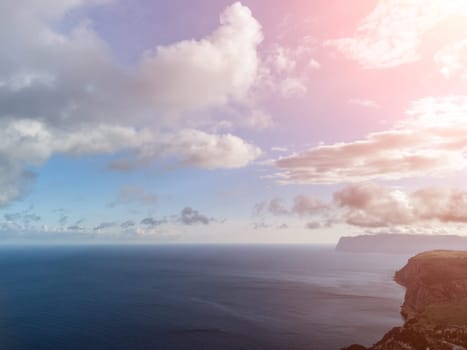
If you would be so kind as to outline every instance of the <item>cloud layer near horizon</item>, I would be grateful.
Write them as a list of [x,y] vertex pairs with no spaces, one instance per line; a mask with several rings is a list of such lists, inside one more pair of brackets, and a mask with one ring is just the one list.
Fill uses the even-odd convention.
[[441,223],[446,224],[467,224],[467,191],[455,188],[431,187],[422,188],[414,191],[408,191],[372,183],[349,185],[333,193],[331,201],[327,202],[315,197],[300,195],[293,198],[293,204],[289,206],[282,198],[275,198],[269,201],[259,203],[255,207],[255,214],[262,216],[269,214],[275,216],[295,216],[302,220],[307,220],[307,227],[311,229],[321,228],[343,223],[360,228],[388,228],[392,230],[398,228],[416,227],[421,225]]

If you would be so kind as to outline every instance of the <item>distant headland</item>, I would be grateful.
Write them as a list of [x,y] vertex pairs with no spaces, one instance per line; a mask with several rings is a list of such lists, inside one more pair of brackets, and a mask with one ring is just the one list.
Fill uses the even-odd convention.
[[442,249],[447,250],[467,250],[467,237],[452,235],[431,235],[409,234],[378,234],[374,235],[362,235],[350,237],[341,237],[336,247],[336,250],[342,252],[369,253],[403,253],[414,254],[426,251]]
[[419,254],[409,260],[407,264],[395,274],[395,281],[406,288],[405,299],[401,308],[401,313],[405,319],[405,324],[401,327],[396,327],[387,332],[381,340],[369,348],[354,344],[344,350],[386,350],[390,349],[423,350],[429,349],[436,350],[467,350],[467,251],[453,251],[437,250]]

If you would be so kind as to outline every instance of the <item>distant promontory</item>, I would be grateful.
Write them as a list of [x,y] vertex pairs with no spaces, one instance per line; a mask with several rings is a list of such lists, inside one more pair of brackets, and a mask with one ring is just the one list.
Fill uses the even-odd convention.
[[452,235],[431,235],[409,234],[378,234],[374,235],[362,235],[350,237],[341,237],[336,247],[336,250],[342,252],[369,253],[403,253],[414,254],[426,251],[443,249],[446,250],[467,250],[467,237]]

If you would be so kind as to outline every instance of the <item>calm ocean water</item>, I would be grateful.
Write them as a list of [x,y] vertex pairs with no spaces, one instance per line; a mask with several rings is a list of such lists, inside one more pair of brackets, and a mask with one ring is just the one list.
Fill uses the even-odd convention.
[[400,255],[336,253],[332,247],[314,246],[190,246],[82,247],[0,247],[0,349],[80,349],[123,349],[127,350],[148,349],[267,349],[336,349],[354,342],[370,344],[377,340],[390,328],[402,323],[398,312],[405,291],[392,281],[393,272],[404,265],[408,256]]

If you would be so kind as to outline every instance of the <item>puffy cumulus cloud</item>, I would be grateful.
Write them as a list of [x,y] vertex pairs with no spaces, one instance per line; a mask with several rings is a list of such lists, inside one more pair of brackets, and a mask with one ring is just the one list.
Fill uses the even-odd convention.
[[[413,191],[409,191],[398,188],[394,188],[374,183],[361,183],[346,186],[334,192],[331,199],[324,201],[316,198],[301,195],[295,197],[291,206],[284,204],[285,200],[275,199],[257,204],[255,208],[257,214],[269,214],[275,216],[282,215],[291,218],[295,217],[305,222],[305,227],[312,230],[331,228],[335,225],[345,224],[365,229],[374,232],[385,232],[425,232],[429,231],[437,233],[440,229],[440,223],[451,229],[465,228],[467,221],[467,191],[462,189],[448,188],[423,188]],[[266,218],[262,215],[262,219]]]
[[403,192],[372,184],[356,185],[347,187],[340,191],[334,193],[334,200],[339,207],[347,209],[347,212],[344,214],[345,220],[348,224],[364,227],[376,227],[396,225],[406,225],[414,222],[415,218],[413,216],[411,204],[407,195]]
[[255,159],[261,154],[261,150],[257,147],[249,144],[239,137],[229,134],[218,135],[216,134],[208,134],[199,130],[185,129],[173,134],[162,137],[162,145],[154,149],[150,147],[146,147],[141,151],[144,157],[151,157],[156,156],[162,152],[168,156],[174,156],[180,159],[185,164],[199,167],[207,169],[224,168],[238,168],[246,165]]
[[420,59],[420,48],[423,40],[424,34],[452,16],[467,15],[467,2],[463,0],[440,1],[436,0],[380,0],[372,12],[361,22],[353,36],[329,41],[327,45],[334,46],[349,58],[357,61],[366,69],[380,69],[389,68],[416,61]]
[[185,225],[190,225],[199,224],[208,225],[213,219],[206,216],[193,209],[190,207],[185,207],[180,213],[180,215],[178,221],[184,224]]
[[439,66],[440,72],[447,79],[459,76],[463,78],[467,77],[466,71],[467,59],[467,40],[462,40],[457,42],[453,43],[447,45],[436,53],[434,57],[435,63]]
[[373,184],[352,185],[334,193],[334,202],[339,208],[344,209],[342,217],[346,223],[356,226],[370,228],[388,227],[417,225],[430,222],[453,223],[467,224],[467,191],[458,189],[440,188],[425,188],[413,192],[409,192]]
[[[168,46],[161,46],[144,54],[137,69],[126,69],[117,64],[106,44],[88,23],[80,24],[67,35],[54,30],[49,17],[38,14],[46,9],[35,11],[31,1],[20,1],[6,6],[4,17],[10,17],[11,27],[19,28],[13,36],[0,37],[3,51],[10,53],[0,58],[0,115],[51,120],[55,123],[82,123],[86,121],[137,122],[163,123],[165,117],[174,118],[185,112],[221,105],[231,101],[243,99],[255,82],[259,65],[257,47],[262,40],[262,29],[248,8],[238,2],[226,8],[220,17],[220,26],[204,39],[179,42]],[[57,6],[56,17],[87,2],[70,0],[61,4],[52,1],[50,7]]]
[[274,163],[281,171],[275,176],[283,183],[318,184],[324,184],[362,182],[374,179],[392,180],[410,177],[431,175],[463,169],[467,164],[465,155],[467,150],[467,96],[451,96],[440,98],[426,98],[415,102],[407,112],[409,117],[389,130],[370,134],[363,139],[351,142],[317,146],[306,151],[278,159]]
[[237,2],[226,9],[220,16],[220,27],[208,37],[199,41],[183,41],[170,46],[158,47],[154,53],[147,52],[144,56],[141,68],[144,76],[149,80],[147,84],[150,88],[149,92],[155,97],[156,105],[162,105],[171,110],[176,110],[182,108],[196,109],[203,108],[207,105],[221,105],[227,102],[230,98],[241,99],[245,97],[251,86],[255,83],[259,65],[259,59],[256,49],[263,38],[260,24],[256,21],[249,9]]
[[190,113],[197,113],[232,103],[241,103],[255,83],[260,65],[257,48],[262,39],[261,27],[248,8],[237,3],[227,7],[220,17],[220,25],[214,32],[200,40],[183,41],[146,52],[136,67],[125,68],[118,64],[106,43],[88,22],[81,23],[66,33],[58,32],[55,25],[70,11],[78,7],[101,4],[105,0],[45,0],[39,5],[32,1],[19,1],[1,6],[0,43],[3,51],[9,54],[0,56],[0,205],[4,205],[21,196],[34,176],[27,168],[41,165],[54,154],[77,155],[108,154],[127,150],[141,163],[166,157],[179,159],[183,164],[207,169],[243,167],[261,154],[258,148],[231,134],[213,134],[191,129],[179,130],[179,123],[190,117]]
[[[182,165],[198,167],[204,169],[235,168],[244,167],[261,155],[262,151],[257,147],[232,134],[211,134],[201,131],[193,129],[183,129],[172,133],[157,134],[147,130],[147,133],[140,131],[135,138],[129,138],[127,149],[133,151],[136,155],[136,159],[118,159],[112,162],[109,166],[109,170],[120,171],[129,171],[161,158],[176,158]],[[115,146],[121,147],[125,143],[116,143]]]
[[435,219],[445,223],[454,222],[463,223],[467,223],[467,191],[455,189],[426,188],[428,189],[422,189],[411,194],[411,198],[416,216],[424,220],[430,220]]

